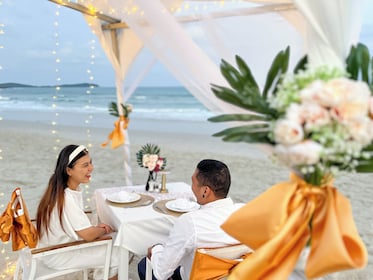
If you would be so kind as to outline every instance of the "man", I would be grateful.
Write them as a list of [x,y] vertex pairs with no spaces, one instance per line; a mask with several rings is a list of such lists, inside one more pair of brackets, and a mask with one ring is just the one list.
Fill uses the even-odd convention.
[[[153,271],[153,279],[161,280],[172,279],[189,279],[190,272],[192,267],[195,250],[200,247],[210,248],[223,246],[240,243],[224,232],[220,226],[227,218],[243,204],[234,204],[231,198],[227,197],[231,182],[230,173],[228,167],[223,163],[219,161],[210,159],[206,159],[199,162],[192,176],[192,190],[201,208],[198,210],[181,215],[176,221],[165,244],[157,244],[148,249],[148,256],[151,260]],[[145,279],[146,259],[144,258],[138,265],[139,276],[141,280]]]

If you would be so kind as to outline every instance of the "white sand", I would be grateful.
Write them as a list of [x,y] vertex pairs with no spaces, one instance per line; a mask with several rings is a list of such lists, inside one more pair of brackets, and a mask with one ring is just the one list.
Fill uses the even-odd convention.
[[[60,149],[67,144],[92,144],[90,151],[95,168],[89,191],[91,195],[96,188],[119,186],[124,185],[123,156],[123,149],[100,148],[100,143],[106,140],[107,135],[112,127],[113,118],[107,128],[91,127],[88,133],[86,127],[57,125],[58,135],[51,134],[51,126],[42,122],[0,121],[0,193],[5,193],[0,199],[0,210],[3,210],[13,189],[19,185],[22,189],[31,215],[35,214],[36,206],[41,195],[54,168],[55,160]],[[146,170],[137,166],[135,154],[141,146],[148,142],[158,144],[161,148],[161,155],[167,157],[168,167],[171,172],[168,177],[168,181],[183,181],[189,183],[191,175],[198,161],[204,158],[214,158],[224,161],[230,168],[232,175],[232,185],[230,193],[234,200],[244,202],[251,200],[273,184],[287,179],[289,171],[272,163],[260,150],[254,146],[242,143],[226,143],[217,138],[210,136],[213,132],[219,131],[221,127],[210,123],[187,122],[131,121],[129,130],[131,145],[131,164],[133,176],[133,184],[144,184],[147,174]],[[369,264],[362,270],[354,270],[335,274],[335,279],[373,279],[373,273],[373,183],[373,174],[341,174],[335,184],[351,201],[356,224],[369,253]],[[9,256],[9,260],[0,257],[1,277],[8,263],[16,259],[17,254],[11,252],[9,244],[2,246],[5,250],[4,255]],[[130,275],[131,279],[137,279],[136,267],[137,256],[130,267]],[[27,119],[27,115],[23,114],[23,118]],[[8,274],[7,279],[12,279]],[[59,147],[55,151],[54,146]]]

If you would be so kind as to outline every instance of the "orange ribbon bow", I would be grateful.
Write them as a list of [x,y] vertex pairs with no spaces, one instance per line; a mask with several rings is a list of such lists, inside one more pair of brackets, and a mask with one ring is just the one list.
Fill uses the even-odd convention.
[[123,121],[123,129],[127,129],[129,121],[129,119],[124,117],[125,116],[120,116],[118,120],[114,123],[114,127],[113,131],[109,134],[108,139],[107,141],[101,144],[102,147],[106,147],[111,140],[112,142],[112,144],[111,145],[114,150],[116,148],[123,144],[125,139],[120,126],[121,121]]
[[367,262],[367,252],[354,223],[350,204],[348,199],[338,192],[336,188],[329,184],[319,187],[308,184],[292,173],[290,181],[277,184],[273,186],[261,195],[232,214],[222,226],[223,230],[238,240],[255,250],[253,254],[235,267],[228,279],[287,279],[295,267],[300,254],[307,242],[311,240],[310,254],[306,262],[305,273],[308,278],[313,278],[338,271],[347,269],[364,267]]
[[34,248],[36,247],[38,239],[36,230],[30,219],[26,206],[21,195],[20,188],[16,188],[12,194],[11,200],[8,204],[7,208],[3,213],[0,218],[0,239],[4,242],[9,241],[11,235],[12,241],[12,247],[13,251],[19,250],[25,247]]

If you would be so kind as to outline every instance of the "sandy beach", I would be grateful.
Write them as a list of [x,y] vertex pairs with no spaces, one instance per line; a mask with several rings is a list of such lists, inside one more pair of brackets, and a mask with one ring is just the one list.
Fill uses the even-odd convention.
[[[3,116],[0,126],[0,208],[2,212],[8,201],[11,191],[18,186],[22,188],[24,197],[27,202],[30,214],[34,215],[37,204],[42,193],[53,170],[56,158],[60,149],[68,144],[88,144],[95,168],[91,183],[89,187],[87,197],[91,196],[96,188],[124,186],[123,153],[123,148],[113,149],[100,147],[101,143],[105,141],[112,127],[113,118],[107,122],[107,126],[59,125],[57,135],[51,132],[52,128],[50,124],[35,121],[31,122],[19,120],[8,120]],[[213,133],[219,131],[221,127],[207,122],[196,122],[131,120],[129,131],[131,147],[131,163],[133,184],[144,184],[148,174],[145,169],[138,166],[136,162],[136,153],[143,144],[150,143],[158,144],[161,148],[161,155],[167,158],[169,172],[168,181],[182,181],[190,184],[190,178],[197,162],[204,158],[212,158],[224,161],[230,168],[232,175],[231,197],[238,202],[248,202],[274,184],[287,179],[289,174],[288,170],[275,164],[255,146],[242,143],[225,143],[221,139],[210,136]],[[363,269],[337,273],[325,278],[342,279],[373,279],[373,190],[372,186],[373,174],[340,174],[335,183],[342,193],[350,199],[352,206],[355,222],[369,253],[369,264]],[[10,250],[10,244],[0,246],[3,250],[4,257],[0,258],[1,275],[6,275],[5,279],[12,279],[11,275],[5,271],[18,255]],[[136,269],[138,257],[130,265],[130,279],[138,279]],[[27,118],[27,114],[22,114],[22,118]],[[79,280],[79,275],[74,277]]]

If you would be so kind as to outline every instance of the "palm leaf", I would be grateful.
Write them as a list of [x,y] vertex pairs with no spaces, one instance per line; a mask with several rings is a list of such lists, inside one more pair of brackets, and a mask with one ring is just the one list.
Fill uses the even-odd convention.
[[223,137],[222,140],[224,141],[233,142],[262,143],[271,143],[271,141],[268,137],[269,128],[264,125],[247,125],[243,126],[239,126],[226,129],[215,134],[213,136],[219,137]]
[[221,115],[209,118],[208,120],[212,122],[219,122],[238,121],[268,121],[272,119],[265,115],[259,115],[239,114],[223,114],[225,115]]
[[268,72],[263,92],[263,98],[267,100],[268,92],[271,88],[275,91],[278,83],[281,82],[283,74],[287,73],[289,61],[290,48],[288,47],[284,50],[286,51],[281,51],[278,53],[273,61],[271,66]]
[[308,56],[306,55],[302,57],[298,62],[294,68],[293,73],[297,73],[302,70],[305,70],[308,63]]

